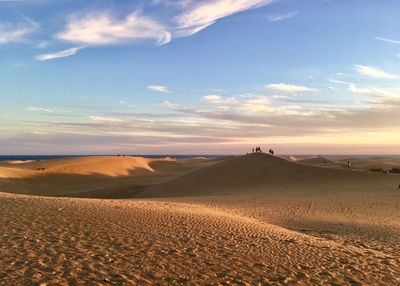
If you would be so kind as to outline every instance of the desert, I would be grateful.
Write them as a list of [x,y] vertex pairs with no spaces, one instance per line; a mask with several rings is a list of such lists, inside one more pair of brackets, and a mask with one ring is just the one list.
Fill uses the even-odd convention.
[[0,281],[4,285],[151,285],[157,284],[164,285],[312,285],[320,284],[339,285],[398,285],[399,281],[400,233],[398,175],[346,168],[312,166],[261,153],[210,159],[199,158],[175,160],[170,158],[154,159],[115,156],[79,157],[21,164],[2,163],[0,168],[1,180],[1,220],[2,252]]

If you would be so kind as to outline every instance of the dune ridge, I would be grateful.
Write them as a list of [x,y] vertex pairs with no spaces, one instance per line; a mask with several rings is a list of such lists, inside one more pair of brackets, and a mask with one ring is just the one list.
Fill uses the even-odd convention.
[[84,281],[93,285],[202,285],[206,284],[217,285],[399,285],[400,281],[400,203],[397,188],[400,179],[399,175],[340,168],[323,168],[264,154],[250,154],[244,156],[209,159],[186,159],[180,160],[113,157],[108,158],[96,157],[59,159],[47,161],[44,171],[35,171],[31,168],[41,168],[41,162],[13,165],[0,162],[0,174],[21,174],[21,177],[0,178],[0,191],[26,194],[30,195],[0,193],[0,235],[2,239],[0,246],[0,285],[84,285]]
[[128,176],[140,172],[152,172],[156,171],[150,165],[156,162],[166,162],[175,161],[175,159],[169,158],[155,158],[111,156],[91,156],[87,157],[83,157],[60,159],[56,159],[47,161],[29,162],[24,163],[22,167],[17,168],[8,166],[0,166],[0,177],[5,178],[25,178],[55,174],[86,175],[91,175],[96,174],[114,177],[123,176]]

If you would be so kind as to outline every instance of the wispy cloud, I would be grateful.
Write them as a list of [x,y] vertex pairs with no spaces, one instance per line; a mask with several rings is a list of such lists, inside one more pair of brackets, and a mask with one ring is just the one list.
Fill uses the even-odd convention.
[[160,85],[150,85],[146,87],[148,88],[146,89],[148,89],[155,92],[166,93],[170,93],[171,91],[168,87]]
[[268,97],[260,95],[252,95],[240,96],[239,98],[233,97],[214,95],[207,95],[202,98],[202,101],[218,107],[222,111],[233,111],[238,113],[247,114],[257,114],[262,113],[271,115],[286,114],[292,114],[299,113],[301,107],[297,105],[291,105],[277,106],[272,104]]
[[345,81],[333,79],[329,79],[329,82],[337,84],[350,85],[353,83]]
[[318,90],[314,88],[310,88],[305,86],[296,85],[281,83],[276,83],[274,84],[270,84],[265,86],[265,88],[271,90],[279,92],[287,93],[291,93],[296,94],[294,93],[309,92],[314,92],[318,91]]
[[73,48],[54,53],[42,54],[36,57],[37,60],[47,60],[75,55],[79,49],[86,47],[104,45],[115,45],[135,43],[139,41],[152,41],[159,45],[164,45],[171,41],[173,36],[179,37],[183,37],[192,35],[214,23],[218,20],[231,15],[247,10],[261,7],[270,4],[276,0],[213,0],[199,1],[185,0],[181,1],[175,0],[153,0],[152,5],[163,5],[171,10],[176,16],[165,19],[160,21],[153,17],[148,15],[144,15],[140,9],[127,14],[123,17],[109,10],[105,11],[96,11],[71,14],[67,19],[65,27],[60,32],[56,33],[55,38],[62,41],[72,43],[82,48]]
[[368,96],[379,97],[397,97],[397,93],[394,92],[384,88],[372,87],[357,87],[356,85],[352,84],[350,86],[349,84],[348,90],[353,93],[360,94]]
[[400,44],[400,41],[399,40],[395,40],[387,38],[381,37],[375,37],[375,39],[381,41],[394,44]]
[[31,112],[54,113],[69,113],[69,111],[67,110],[62,109],[58,108],[54,108],[40,107],[30,106],[25,109]]
[[218,95],[206,95],[208,96],[204,96],[202,99],[203,102],[209,103],[220,106],[227,106],[234,105],[238,103],[238,100],[232,97],[225,97]]
[[96,123],[120,123],[124,122],[124,120],[120,118],[114,117],[110,117],[98,116],[90,115],[92,116],[88,116],[88,118]]
[[83,48],[84,47],[75,47],[73,48],[72,48],[53,53],[41,54],[36,56],[35,59],[40,61],[44,61],[53,59],[62,58],[68,57],[76,54],[79,50]]
[[354,67],[357,73],[361,75],[366,76],[373,78],[382,79],[387,79],[396,80],[400,79],[400,75],[396,74],[389,73],[379,68],[368,66],[359,65],[355,65]]
[[165,6],[165,7],[182,8],[188,7],[189,5],[193,3],[194,0],[153,0],[152,3],[155,4],[161,4]]
[[269,21],[272,22],[282,21],[283,20],[292,18],[298,15],[299,13],[298,11],[295,11],[286,13],[278,14],[269,15],[268,18]]
[[164,26],[154,19],[148,16],[141,15],[137,10],[129,14],[121,20],[110,12],[101,12],[95,12],[84,14],[75,14],[69,17],[67,24],[65,29],[57,34],[57,38],[64,41],[90,46],[93,45],[107,45],[128,43],[137,41],[148,40],[154,40],[159,46],[168,43],[171,39],[171,35]]
[[247,10],[261,7],[273,3],[275,0],[234,0],[236,1],[228,0],[209,0],[207,1],[199,1],[178,15],[174,19],[177,24],[178,31],[177,34],[181,36],[187,36],[192,35],[204,29],[213,24],[218,20],[231,15]]
[[39,24],[30,19],[26,17],[24,17],[25,21],[21,23],[17,24],[12,24],[8,22],[1,22],[0,20],[0,44],[15,43],[24,41],[26,36],[32,33],[38,29],[39,28]]

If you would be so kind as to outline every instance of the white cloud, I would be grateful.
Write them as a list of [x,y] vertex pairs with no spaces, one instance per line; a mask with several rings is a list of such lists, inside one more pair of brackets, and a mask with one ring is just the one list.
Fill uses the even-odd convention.
[[388,73],[379,68],[367,66],[359,65],[355,65],[354,67],[356,71],[358,74],[374,78],[381,79],[400,79],[400,75]]
[[352,83],[344,81],[333,79],[329,79],[329,82],[337,84],[341,84],[348,85],[352,84]]
[[240,103],[237,99],[233,97],[229,97],[211,94],[203,97],[202,100],[204,102],[210,103],[214,105],[216,105],[222,108],[228,108],[229,106],[233,106],[238,104]]
[[58,33],[56,38],[69,42],[77,43],[83,45],[104,45],[119,44],[145,40],[154,40],[157,44],[162,45],[171,41],[171,35],[166,28],[151,17],[141,15],[139,12],[132,12],[123,19],[119,19],[109,12],[95,12],[86,14],[76,14],[69,17],[67,25],[64,31]]
[[124,122],[124,120],[120,118],[115,117],[111,117],[93,116],[89,116],[88,118],[93,121],[97,123],[120,123]]
[[245,115],[254,114],[258,114],[262,113],[272,115],[281,115],[285,114],[288,115],[301,114],[302,107],[298,105],[294,105],[276,106],[272,105],[268,97],[264,96],[249,94],[251,95],[245,96],[240,96],[240,99],[233,97],[225,97],[217,95],[210,95],[202,97],[202,101],[212,104],[219,107],[219,111],[230,111]]
[[239,101],[232,97],[224,97],[217,95],[207,95],[202,98],[202,101],[205,102],[210,103],[215,105],[224,106],[234,105],[238,103],[238,102]]
[[176,16],[174,20],[177,23],[179,36],[187,36],[192,35],[200,31],[213,24],[218,20],[236,13],[251,9],[258,8],[272,3],[274,0],[209,0],[207,1],[200,1],[180,14]]
[[38,112],[55,113],[69,113],[70,111],[57,108],[51,108],[39,107],[29,106],[31,107],[27,107],[26,109],[31,112]]
[[281,14],[276,14],[270,15],[269,14],[268,19],[270,22],[274,22],[281,21],[287,19],[292,18],[299,14],[299,12],[297,11],[292,11],[294,12],[290,12]]
[[152,91],[163,93],[167,93],[171,92],[171,91],[168,87],[159,85],[149,85],[148,87],[147,85],[147,89],[148,89]]
[[265,86],[265,88],[271,90],[279,92],[287,93],[291,93],[296,94],[294,93],[309,92],[315,92],[319,90],[312,88],[311,88],[304,86],[294,85],[282,83],[278,83],[274,84],[270,84]]
[[60,58],[68,57],[76,54],[82,47],[76,47],[72,48],[53,53],[43,54],[37,55],[35,58],[36,60],[43,61]]
[[394,44],[400,44],[400,41],[399,40],[395,40],[381,37],[375,37],[375,39],[381,41]]
[[38,24],[30,19],[29,18],[25,18],[25,22],[14,25],[10,23],[6,22],[0,22],[0,44],[14,43],[19,42],[23,42],[28,34],[30,34],[39,28],[39,24]]
[[371,87],[364,88],[355,86],[354,84],[350,84],[347,90],[353,93],[360,94],[368,96],[379,97],[396,97],[397,95],[396,93],[386,89],[385,88]]
[[264,96],[260,96],[244,101],[240,107],[240,109],[244,110],[244,111],[256,113],[261,112],[267,112],[271,111],[271,109],[270,102],[268,98]]

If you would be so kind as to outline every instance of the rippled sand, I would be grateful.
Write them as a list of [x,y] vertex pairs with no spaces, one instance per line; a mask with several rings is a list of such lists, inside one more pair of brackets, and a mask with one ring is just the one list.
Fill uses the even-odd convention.
[[[149,197],[140,199],[94,199],[53,197],[0,193],[0,285],[400,285],[400,195],[395,186],[400,176],[392,174],[381,174],[352,170],[340,170],[305,166],[262,154],[214,160],[199,159],[176,162],[171,160],[155,162],[141,160],[143,170],[137,167],[137,161],[127,159],[124,164],[116,164],[122,158],[113,158],[113,165],[120,168],[110,178],[94,175],[67,178],[50,172],[25,181],[20,178],[0,180],[0,190],[25,193],[68,194],[113,197]],[[51,162],[47,167],[61,168],[58,163]],[[82,159],[77,163],[74,170],[82,168]],[[115,168],[102,167],[97,169],[111,171]],[[29,163],[19,168],[29,168]],[[86,172],[92,170],[84,165]],[[11,167],[6,165],[7,173]]]
[[395,285],[400,283],[400,266],[398,258],[380,251],[347,245],[278,227],[257,219],[192,203],[149,201],[128,201],[49,198],[1,194],[1,242],[0,279],[3,285],[39,285],[44,282],[50,285],[68,284],[73,285],[103,285],[107,283],[118,285],[185,284],[220,284],[249,285],[282,283],[301,285],[320,284]]

